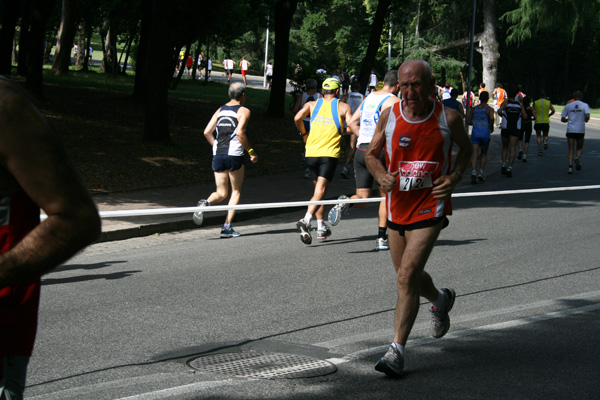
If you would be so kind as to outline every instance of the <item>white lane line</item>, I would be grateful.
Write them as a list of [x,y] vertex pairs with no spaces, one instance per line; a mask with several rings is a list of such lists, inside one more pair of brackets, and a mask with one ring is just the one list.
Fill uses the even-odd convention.
[[199,382],[151,392],[136,395],[117,399],[115,400],[161,400],[169,397],[193,393],[202,390],[219,387],[239,384],[245,382],[243,381],[225,380],[221,381]]

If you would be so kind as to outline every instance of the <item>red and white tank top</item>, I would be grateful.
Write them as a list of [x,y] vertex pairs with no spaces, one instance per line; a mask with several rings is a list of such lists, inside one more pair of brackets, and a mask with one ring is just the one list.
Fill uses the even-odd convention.
[[[37,319],[40,294],[40,280],[36,279],[28,284],[0,287],[0,356],[15,355],[30,356],[33,349],[37,327]],[[33,228],[39,224],[39,207],[21,190],[10,192],[0,192],[0,253],[4,253],[16,246]]]
[[432,100],[434,106],[430,114],[421,121],[412,121],[405,119],[402,110],[403,100],[392,107],[385,130],[386,139],[385,156],[388,172],[399,171],[398,182],[394,189],[386,194],[387,219],[397,224],[406,225],[433,218],[452,214],[451,199],[443,200],[435,199],[432,194],[433,182],[442,175],[448,174],[451,166],[451,154],[452,148],[451,131],[447,122],[443,106],[440,102]]

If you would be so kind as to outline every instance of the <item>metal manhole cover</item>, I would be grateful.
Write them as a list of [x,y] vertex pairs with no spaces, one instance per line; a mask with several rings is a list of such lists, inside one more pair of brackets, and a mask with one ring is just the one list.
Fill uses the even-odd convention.
[[282,378],[287,379],[307,378],[321,376],[333,373],[338,369],[335,365],[327,361],[299,355],[261,351],[249,351],[243,352],[214,354],[191,359],[186,363],[189,367],[200,371],[221,374],[243,378],[251,378],[274,379]]

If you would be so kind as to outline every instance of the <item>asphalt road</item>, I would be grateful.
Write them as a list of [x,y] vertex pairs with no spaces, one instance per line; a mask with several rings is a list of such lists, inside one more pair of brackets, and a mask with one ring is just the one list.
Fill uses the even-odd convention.
[[[196,230],[94,245],[43,280],[38,338],[30,366],[26,397],[32,399],[310,399],[435,398],[469,399],[492,398],[533,399],[563,398],[596,399],[599,391],[600,271],[597,253],[600,230],[600,189],[567,191],[559,188],[600,184],[600,131],[588,126],[582,171],[567,176],[564,126],[554,122],[550,149],[540,158],[532,148],[529,163],[519,162],[511,179],[499,175],[497,159],[491,163],[486,184],[461,186],[461,193],[494,192],[510,189],[558,188],[552,192],[456,197],[450,226],[444,230],[427,266],[437,285],[455,288],[458,296],[451,316],[452,328],[446,337],[436,340],[428,337],[429,315],[423,303],[407,349],[406,374],[401,380],[385,378],[372,368],[393,337],[394,275],[388,252],[375,252],[376,208],[353,209],[334,230],[331,240],[306,246],[301,243],[294,222],[303,215],[286,213],[237,226],[244,236],[227,240],[215,239],[214,230]],[[241,379],[232,361],[219,373],[192,369],[186,362],[216,353],[231,353],[234,360],[256,351],[326,360],[338,370],[325,376],[295,379]]]

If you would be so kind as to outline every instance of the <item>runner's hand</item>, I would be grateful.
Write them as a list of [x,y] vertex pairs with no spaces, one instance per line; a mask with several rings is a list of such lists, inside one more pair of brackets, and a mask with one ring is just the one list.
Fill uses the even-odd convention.
[[399,174],[399,171],[394,171],[394,172],[386,174],[379,183],[381,189],[385,192],[390,192],[394,187],[397,183],[397,178]]

